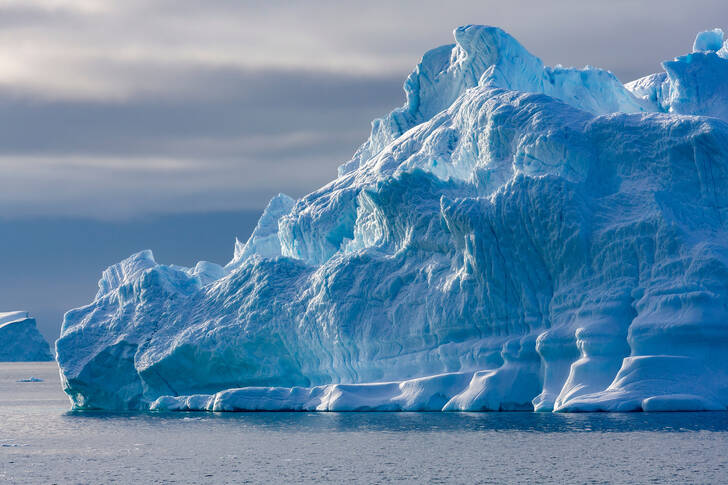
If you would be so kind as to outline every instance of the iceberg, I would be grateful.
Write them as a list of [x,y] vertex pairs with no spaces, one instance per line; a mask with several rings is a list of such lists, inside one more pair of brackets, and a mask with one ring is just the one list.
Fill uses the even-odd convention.
[[0,313],[0,362],[43,361],[53,361],[49,345],[37,329],[35,319],[30,317],[27,312],[13,311]]
[[664,71],[624,85],[608,70],[546,66],[502,29],[486,26],[465,26],[454,30],[455,43],[427,52],[405,82],[406,104],[372,123],[371,135],[329,184],[295,201],[281,193],[271,201],[247,243],[236,242],[233,260],[225,266],[201,261],[194,268],[157,264],[151,251],[142,251],[104,270],[94,302],[66,313],[56,348],[64,389],[76,409],[172,410],[465,411],[626,411],[725,410],[728,403],[728,48],[719,29],[698,34],[693,52],[663,63]]
[[44,380],[33,376],[26,378],[17,380],[16,382],[21,383],[37,383],[44,382]]

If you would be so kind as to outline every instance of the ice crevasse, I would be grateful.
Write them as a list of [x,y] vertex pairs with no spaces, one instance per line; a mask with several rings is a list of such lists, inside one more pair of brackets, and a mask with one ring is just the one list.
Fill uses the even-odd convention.
[[465,26],[454,30],[455,43],[428,51],[405,82],[406,104],[373,123],[371,135],[328,185],[296,201],[282,194],[270,201],[249,241],[236,243],[234,258],[224,267],[202,261],[193,268],[157,264],[149,250],[138,253],[104,271],[93,303],[67,312],[56,348],[65,390],[76,408],[183,410],[499,410],[588,411],[726,410],[728,401],[728,47],[719,28],[698,34],[693,52],[664,63],[664,71],[623,85],[608,70],[547,67],[502,29],[485,26]]

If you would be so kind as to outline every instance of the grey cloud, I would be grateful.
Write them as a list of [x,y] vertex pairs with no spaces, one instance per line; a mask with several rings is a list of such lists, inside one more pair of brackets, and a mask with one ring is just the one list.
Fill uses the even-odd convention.
[[[52,101],[0,96],[0,122],[6,128],[0,131],[0,154],[23,153],[93,153],[102,155],[130,153],[160,154],[175,154],[175,141],[196,138],[221,141],[238,140],[242,142],[253,135],[283,135],[302,132],[325,134],[344,133],[349,153],[367,136],[370,120],[404,101],[400,78],[371,78],[292,71],[243,72],[219,70],[215,72],[191,72],[199,91],[188,96],[170,97],[140,96],[124,102],[90,100]],[[351,132],[358,132],[352,146]]]
[[[320,72],[405,73],[425,50],[451,41],[451,30],[459,24],[484,23],[502,26],[548,63],[571,65],[591,64],[610,69],[624,79],[656,70],[659,61],[687,51],[695,32],[728,17],[728,5],[710,0],[681,1],[675,0],[588,2],[572,0],[555,2],[515,1],[506,3],[494,1],[424,1],[386,2],[381,0],[362,3],[311,1],[303,3],[275,2],[136,2],[101,3],[103,9],[88,8],[87,2],[80,2],[78,8],[69,8],[56,15],[49,15],[47,9],[35,8],[36,18],[31,7],[21,7],[23,20],[9,21],[0,33],[0,46],[9,74],[5,79],[7,87],[39,96],[72,97],[115,97],[122,99],[145,93],[164,96],[170,89],[184,91],[186,79],[174,77],[177,66],[311,69]],[[19,17],[17,1],[10,9],[10,17]],[[150,62],[160,69],[149,71]]]
[[336,163],[323,163],[316,157],[298,156],[294,158],[277,158],[273,164],[267,160],[244,159],[230,162],[193,159],[115,158],[78,157],[16,158],[0,159],[0,174],[4,187],[0,194],[0,218],[18,219],[33,216],[76,216],[100,219],[129,219],[144,214],[251,209],[260,208],[279,191],[298,197],[335,177]]

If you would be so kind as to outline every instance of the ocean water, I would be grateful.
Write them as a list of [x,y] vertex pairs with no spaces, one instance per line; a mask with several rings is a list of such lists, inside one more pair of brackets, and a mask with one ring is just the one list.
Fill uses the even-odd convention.
[[[728,413],[551,414],[531,413],[155,413],[120,414],[96,412],[72,412],[60,388],[58,373],[54,363],[0,363],[0,483],[79,484],[130,483],[452,483],[728,483]],[[15,382],[33,376],[44,380],[32,383]]]

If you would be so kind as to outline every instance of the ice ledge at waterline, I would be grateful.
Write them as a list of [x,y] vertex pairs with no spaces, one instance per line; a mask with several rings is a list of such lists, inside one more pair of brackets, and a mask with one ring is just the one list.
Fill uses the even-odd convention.
[[728,48],[719,29],[699,34],[692,53],[664,63],[665,71],[622,85],[609,71],[546,66],[500,28],[468,25],[455,30],[455,43],[427,52],[405,83],[406,104],[373,123],[371,136],[330,184],[296,201],[282,194],[271,201],[247,243],[236,243],[234,258],[224,267],[202,261],[194,268],[160,265],[147,250],[105,270],[93,303],[67,313],[56,349],[65,388],[76,408],[135,409],[497,410],[522,409],[577,411],[696,410],[726,409],[728,396]]

